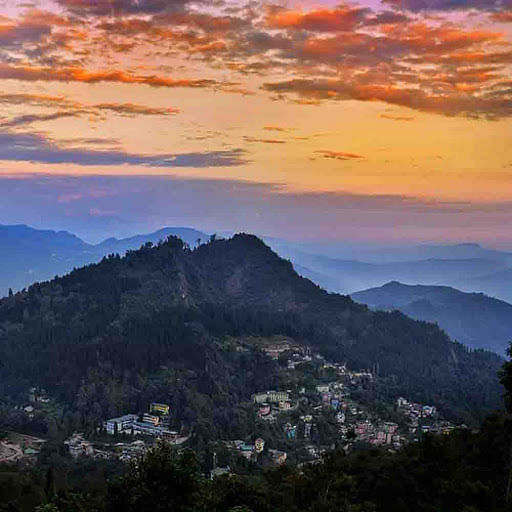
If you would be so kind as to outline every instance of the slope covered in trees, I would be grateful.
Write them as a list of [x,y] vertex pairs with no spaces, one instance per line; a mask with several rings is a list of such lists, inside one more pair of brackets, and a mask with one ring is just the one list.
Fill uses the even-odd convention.
[[284,334],[317,349],[333,360],[346,361],[351,368],[372,368],[389,383],[391,394],[405,393],[408,397],[437,405],[447,417],[469,422],[480,419],[487,412],[500,406],[501,390],[496,373],[502,361],[497,355],[482,351],[471,351],[452,341],[435,325],[412,320],[400,313],[373,312],[345,296],[328,293],[295,273],[291,263],[278,257],[260,239],[250,235],[238,235],[228,240],[213,240],[192,250],[174,236],[154,247],[149,244],[122,257],[114,254],[100,262],[74,271],[64,277],[36,285],[0,302],[0,395],[21,397],[30,386],[41,386],[67,407],[75,426],[93,423],[153,399],[171,400],[180,417],[213,436],[217,428],[236,436],[243,428],[248,416],[237,405],[256,390],[277,385],[271,362],[258,351],[240,352],[224,344],[225,336]]

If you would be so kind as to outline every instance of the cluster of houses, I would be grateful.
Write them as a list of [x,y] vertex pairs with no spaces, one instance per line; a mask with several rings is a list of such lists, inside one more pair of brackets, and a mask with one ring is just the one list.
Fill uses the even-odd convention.
[[[353,441],[362,441],[374,445],[384,445],[398,448],[415,437],[419,431],[446,433],[453,429],[452,425],[439,419],[435,407],[411,402],[401,396],[397,401],[397,410],[408,418],[409,432],[401,431],[398,424],[374,416],[351,399],[351,391],[363,381],[374,378],[374,373],[367,371],[350,372],[344,364],[328,362],[317,354],[313,354],[310,349],[299,347],[289,340],[283,340],[267,345],[262,348],[271,358],[278,359],[286,352],[285,371],[295,371],[298,363],[312,361],[317,368],[325,371],[313,388],[300,387],[295,390],[272,390],[257,392],[252,397],[258,421],[277,422],[280,417],[280,428],[288,441],[301,441],[300,445],[308,447],[312,461],[321,456],[322,446],[316,446],[315,426],[323,414],[334,415],[339,438],[350,446]],[[178,438],[178,433],[169,430],[171,407],[167,404],[152,402],[148,411],[142,414],[127,414],[104,422],[104,431],[110,435],[123,434],[148,436],[168,440],[175,444],[180,444],[183,438]],[[223,442],[227,448],[250,461],[264,460],[264,464],[280,465],[287,461],[288,455],[285,451],[265,448],[265,441],[260,437],[251,442],[236,440]],[[144,441],[139,440],[129,443],[117,443],[114,448],[114,454],[122,460],[127,460],[144,453],[147,448]],[[67,443],[73,456],[102,454],[79,434],[75,434]],[[214,466],[211,476],[218,476],[230,470]],[[333,380],[325,382],[327,374]]]
[[137,440],[130,443],[117,443],[115,446],[115,452],[117,457],[123,462],[128,462],[132,460],[142,456],[148,451],[148,446],[143,440]]
[[[372,413],[351,398],[352,392],[360,387],[361,383],[373,380],[378,370],[350,371],[344,363],[332,363],[305,347],[297,347],[290,339],[282,339],[263,346],[262,350],[271,358],[280,360],[281,365],[288,371],[296,372],[300,368],[299,363],[311,362],[319,376],[314,389],[299,386],[294,393],[290,390],[275,390],[259,392],[252,396],[258,421],[277,422],[280,417],[280,426],[287,440],[306,442],[311,447],[315,446],[316,425],[322,415],[334,413],[339,439],[349,446],[356,440],[378,446],[389,446],[397,449],[416,438],[419,432],[448,433],[453,427],[450,423],[441,421],[435,407],[408,401],[402,397],[397,400],[397,410],[408,418],[409,429],[400,428],[398,423],[381,418]],[[238,449],[251,461],[252,447],[240,442]],[[300,416],[293,411],[301,409]]]
[[398,424],[391,422],[383,422],[381,421],[373,422],[368,419],[357,421],[354,426],[354,432],[356,435],[358,440],[366,442],[373,445],[383,445],[385,444],[400,447],[404,440],[403,436],[398,434]]
[[37,388],[32,386],[29,391],[28,398],[29,404],[17,405],[13,409],[23,411],[27,415],[29,419],[33,419],[35,414],[36,409],[44,408],[44,404],[49,404],[51,400],[44,389]]
[[265,447],[265,442],[262,438],[258,438],[252,443],[248,443],[242,440],[225,441],[224,444],[229,450],[235,451],[241,455],[248,460],[254,460],[257,458],[258,454],[262,453]]
[[290,391],[276,391],[272,390],[270,391],[255,393],[252,397],[253,402],[258,405],[258,410],[257,417],[265,421],[276,422],[276,413],[288,411],[293,407],[292,401],[290,399]]
[[339,376],[343,376],[347,377],[353,382],[363,378],[373,379],[374,374],[368,370],[355,372],[347,370],[346,364],[340,363],[335,363],[327,362],[320,354],[314,353],[310,347],[300,345],[288,338],[282,338],[270,343],[265,344],[261,346],[261,350],[271,358],[277,361],[283,354],[286,358],[286,366],[288,370],[293,370],[301,363],[310,362],[314,361],[322,365],[323,370],[332,369]]
[[348,408],[348,404],[345,400],[346,396],[346,392],[342,383],[336,382],[332,382],[334,383],[317,385],[316,387],[316,391],[319,396],[321,400],[322,406],[330,408],[336,411]]
[[409,425],[409,432],[412,434],[425,433],[448,434],[456,427],[449,422],[439,418],[436,407],[408,401],[406,398],[398,397],[397,402],[398,410],[407,417]]
[[118,434],[143,435],[171,440],[175,440],[178,436],[177,432],[169,430],[170,405],[155,402],[150,404],[148,412],[143,413],[143,415],[133,414],[128,414],[105,421],[103,426],[107,434],[114,435]]
[[95,452],[94,448],[93,443],[89,441],[84,438],[83,434],[79,433],[74,433],[69,439],[64,442],[65,445],[67,445],[70,453],[73,458],[77,458],[83,456],[94,456]]
[[265,442],[262,438],[257,438],[252,444],[241,440],[225,441],[224,444],[229,450],[236,453],[253,462],[257,459],[259,455],[265,452],[265,456],[271,465],[280,465],[285,463],[288,456],[287,452],[274,449],[269,449],[265,450]]
[[425,405],[418,403],[410,402],[406,399],[400,396],[397,400],[397,405],[399,410],[411,418],[417,418],[415,419],[426,418],[430,418],[434,417],[437,413],[436,407],[429,405]]
[[83,434],[79,433],[75,433],[63,443],[68,446],[69,452],[73,458],[77,458],[85,456],[100,459],[112,459],[116,458],[124,462],[128,462],[133,459],[141,456],[145,454],[149,446],[143,440],[138,440],[128,443],[117,443],[112,446],[108,446],[108,450],[104,449],[100,449],[94,445],[94,443],[84,438]]
[[294,357],[309,356],[310,350],[306,347],[303,346],[296,343],[292,340],[288,338],[284,338],[273,341],[275,342],[265,344],[261,347],[262,351],[266,353],[269,357],[275,360],[279,359],[281,355],[289,352],[292,353]]
[[50,402],[51,400],[44,389],[37,388],[35,387],[31,387],[29,391],[29,395],[28,397],[30,402],[35,403],[40,403],[45,404]]

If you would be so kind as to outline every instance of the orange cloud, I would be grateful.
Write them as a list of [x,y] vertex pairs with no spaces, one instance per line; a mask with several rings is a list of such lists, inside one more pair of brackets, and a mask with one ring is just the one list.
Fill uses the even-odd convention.
[[512,21],[512,10],[508,10],[506,11],[496,12],[491,14],[490,17],[493,21],[496,21],[502,23],[511,23]]
[[414,12],[431,11],[435,11],[439,12],[444,11],[453,11],[457,10],[461,11],[473,9],[486,11],[493,11],[501,8],[503,4],[501,0],[385,0],[383,1],[397,8],[409,10]]
[[58,0],[59,4],[75,14],[81,15],[104,16],[117,16],[143,14],[149,14],[182,9],[190,1],[186,0],[143,0],[145,1],[134,0]]
[[20,18],[14,19],[4,17],[0,18],[0,44],[4,50],[24,53],[34,58],[42,59],[46,55],[58,50],[70,50],[73,42],[87,39],[86,31],[78,29],[74,20],[46,11],[35,9],[29,9]]
[[335,9],[322,9],[305,12],[275,8],[270,9],[265,19],[266,23],[270,28],[279,29],[298,29],[319,32],[328,32],[347,31],[351,30],[362,23],[369,10],[365,8],[341,6]]
[[55,120],[63,118],[85,116],[99,116],[104,112],[113,112],[122,116],[165,116],[178,114],[180,111],[174,108],[156,108],[138,104],[128,103],[103,103],[87,105],[72,101],[60,96],[39,95],[25,94],[0,94],[0,104],[13,105],[21,105],[25,106],[32,105],[49,108],[59,108],[59,111],[41,114],[24,114],[2,121],[0,125],[4,127],[14,127],[25,126],[37,122],[43,122]]
[[344,152],[327,150],[318,150],[314,152],[321,155],[325,158],[340,160],[354,160],[363,159],[364,157],[360,155],[348,152]]
[[61,111],[48,114],[30,114],[18,116],[6,121],[0,123],[1,128],[11,128],[31,124],[37,122],[44,122],[51,121],[64,118],[74,117],[78,117],[80,113],[76,111]]
[[[197,16],[187,15],[181,15],[176,19],[170,16],[155,17],[150,20],[134,18],[110,20],[102,22],[95,27],[104,32],[106,38],[110,38],[115,35],[131,39],[135,36],[144,37],[145,44],[158,45],[168,43],[178,44],[180,50],[192,53],[217,53],[227,50],[227,43],[218,37],[222,34],[220,28],[202,33],[194,30]],[[202,25],[206,25],[208,18],[215,26],[214,17],[206,17]],[[113,41],[109,39],[108,44],[117,45],[120,41]],[[178,22],[177,26],[171,23]],[[219,27],[223,26],[219,22]]]
[[418,58],[410,59],[411,62],[419,64],[422,63],[428,63],[452,65],[457,65],[462,66],[484,64],[505,64],[512,63],[512,50],[501,52],[475,51],[466,51],[448,54],[448,55],[432,57],[425,56]]
[[0,103],[4,104],[23,105],[35,105],[45,107],[62,107],[86,110],[88,111],[95,110],[109,110],[120,114],[139,115],[173,115],[179,113],[179,109],[169,107],[165,108],[158,108],[132,103],[116,103],[84,104],[70,100],[62,96],[41,95],[37,94],[18,93],[16,94],[0,94]]
[[250,26],[250,21],[241,17],[227,16],[216,16],[208,13],[188,12],[176,12],[178,13],[164,14],[153,16],[153,22],[159,25],[168,26],[180,26],[198,29],[209,34],[223,35],[229,32],[240,30]]
[[263,127],[263,130],[269,131],[282,132],[286,132],[290,130],[287,128],[282,127],[278,126],[270,126],[268,125]]
[[222,84],[214,80],[204,79],[176,79],[154,75],[150,76],[133,75],[127,72],[118,70],[110,71],[91,71],[81,68],[67,68],[59,69],[44,67],[16,66],[4,63],[0,63],[0,79],[12,79],[26,81],[50,81],[73,82],[95,83],[104,82],[111,82],[131,84],[143,84],[155,87],[185,87],[200,88],[211,87]]
[[[439,113],[450,116],[456,116],[477,117],[482,116],[493,119],[512,115],[512,100],[504,101],[500,94],[473,95],[455,90],[449,94],[441,94],[416,88],[390,85],[351,83],[341,80],[321,80],[296,79],[287,81],[263,84],[266,90],[279,93],[293,93],[309,99],[322,100],[328,99],[335,100],[342,100],[353,99],[361,101],[377,101],[406,107],[426,112]],[[510,96],[510,91],[506,89],[505,94]]]
[[[208,88],[241,94],[254,94],[246,82],[227,82],[199,77],[176,78],[167,76],[168,69],[175,69],[174,56],[185,70],[189,62],[200,63],[201,69],[211,65],[216,77],[237,74],[243,78],[255,74],[266,77],[263,89],[272,93],[271,99],[313,105],[325,100],[340,100],[378,101],[446,115],[481,116],[494,118],[512,115],[510,92],[502,85],[510,73],[508,67],[512,62],[512,45],[503,33],[491,30],[467,29],[442,19],[391,11],[380,11],[344,4],[334,8],[294,9],[268,6],[262,14],[249,6],[225,8],[221,16],[201,11],[201,3],[195,5],[194,12],[186,8],[187,0],[111,0],[107,4],[93,0],[59,0],[60,4],[77,16],[66,17],[33,10],[18,20],[0,19],[0,38],[10,58],[0,64],[0,79],[94,83],[109,82],[171,88],[178,87]],[[105,69],[98,70],[97,52],[104,52]],[[152,71],[144,71],[140,64],[141,56],[153,65]]]
[[100,110],[107,110],[115,112],[122,115],[173,115],[179,113],[180,109],[170,108],[156,108],[130,103],[119,104],[117,103],[103,103],[92,105],[92,108]]
[[269,139],[259,138],[248,136],[244,136],[243,138],[245,142],[255,143],[276,144],[284,144],[287,142],[286,141],[279,139]]
[[414,120],[414,117],[408,116],[399,116],[387,114],[382,114],[378,117],[385,119],[398,121],[402,121],[409,122]]

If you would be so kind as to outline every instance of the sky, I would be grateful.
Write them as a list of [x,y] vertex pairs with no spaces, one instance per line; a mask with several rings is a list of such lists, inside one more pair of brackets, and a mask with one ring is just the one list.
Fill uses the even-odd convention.
[[324,239],[382,243],[451,242],[474,241],[497,247],[512,247],[512,0],[370,0],[341,3],[331,1],[157,0],[0,0],[0,223],[70,230],[91,241],[156,229],[166,225],[186,225],[209,231],[251,231],[263,235],[300,240]]

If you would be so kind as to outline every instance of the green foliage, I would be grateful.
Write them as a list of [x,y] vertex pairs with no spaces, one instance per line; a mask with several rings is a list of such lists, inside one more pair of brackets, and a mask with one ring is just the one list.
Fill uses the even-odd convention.
[[[508,411],[512,413],[512,360],[509,359],[502,367],[500,374],[500,380],[502,384],[505,389],[505,403]],[[512,358],[512,340],[506,353]]]
[[167,444],[162,444],[150,451],[145,458],[135,462],[129,474],[112,485],[109,490],[106,504],[107,510],[131,512],[157,512],[161,511],[186,512],[193,509],[198,499],[201,481],[195,454],[188,450],[177,455]]

